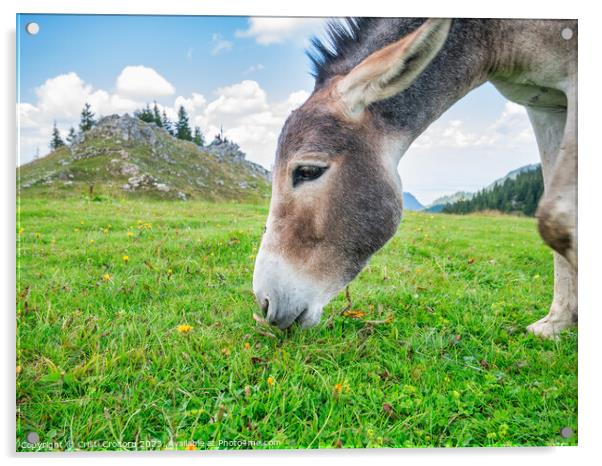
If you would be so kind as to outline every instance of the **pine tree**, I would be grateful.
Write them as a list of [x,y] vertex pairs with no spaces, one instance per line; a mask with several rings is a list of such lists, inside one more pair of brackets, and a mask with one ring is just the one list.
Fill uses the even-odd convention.
[[175,132],[175,136],[179,139],[190,141],[192,141],[192,133],[189,124],[189,119],[186,111],[183,106],[180,106],[178,113],[178,120],[176,124]]
[[156,101],[154,101],[153,112],[154,121],[157,126],[161,128],[163,125],[162,118]]
[[55,121],[53,124],[53,127],[50,145],[51,150],[55,150],[61,147],[65,146],[65,142],[63,141],[61,137]]
[[503,183],[499,183],[490,189],[478,191],[470,200],[465,200],[446,205],[442,211],[445,213],[458,213],[463,214],[488,209],[492,209],[504,212],[515,213],[519,212],[529,216],[533,216],[537,208],[537,204],[543,193],[544,188],[541,167],[521,173],[513,179],[507,178]]
[[172,123],[167,116],[165,110],[163,110],[161,118],[162,126],[171,136],[175,136]]
[[150,108],[148,104],[147,104],[145,108],[141,110],[136,110],[133,115],[142,121],[149,123],[154,123],[155,121],[154,113],[153,112]]
[[202,147],[203,147],[205,142],[204,139],[203,135],[199,127],[197,125],[194,129],[194,132],[193,141],[197,146]]
[[75,130],[73,126],[71,126],[67,137],[66,140],[69,145],[72,145],[77,137],[77,135]]
[[79,127],[81,132],[89,131],[96,123],[94,118],[94,114],[91,110],[90,104],[86,102],[82,111],[81,114]]

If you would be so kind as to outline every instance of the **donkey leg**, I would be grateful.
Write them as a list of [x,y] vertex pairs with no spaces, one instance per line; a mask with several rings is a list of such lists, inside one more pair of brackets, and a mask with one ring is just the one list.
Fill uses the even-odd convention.
[[577,155],[576,140],[571,137],[571,141],[563,141],[550,183],[546,187],[536,213],[540,233],[545,242],[557,252],[566,258],[573,267],[577,270]]
[[570,263],[562,256],[555,252],[554,255],[554,298],[548,314],[543,318],[528,326],[527,330],[537,335],[548,338],[552,338],[557,337],[562,330],[573,325],[577,322],[578,313],[577,292],[577,273]]
[[[559,332],[577,321],[577,274],[575,269],[560,253],[554,252],[554,297],[548,315],[527,327],[528,331],[544,337],[556,337]],[[536,137],[540,153],[546,192],[552,189],[552,182],[556,166],[559,160],[567,118],[566,112],[551,112],[547,110],[528,108],[528,112]]]
[[571,87],[571,91],[567,92],[567,102],[566,121],[557,158],[552,167],[551,174],[546,181],[544,194],[539,203],[536,215],[541,236],[548,245],[567,259],[572,266],[577,270],[577,164],[577,106],[576,85]]

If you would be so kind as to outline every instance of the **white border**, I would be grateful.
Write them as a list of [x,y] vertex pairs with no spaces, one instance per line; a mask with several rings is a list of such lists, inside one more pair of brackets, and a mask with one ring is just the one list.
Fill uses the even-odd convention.
[[[293,465],[316,461],[341,462],[350,465],[376,460],[384,464],[415,463],[425,464],[498,465],[534,463],[559,464],[591,464],[594,457],[602,457],[598,448],[601,414],[599,395],[602,391],[600,371],[601,340],[597,334],[602,318],[595,290],[600,286],[600,272],[599,219],[601,195],[593,190],[600,185],[601,161],[599,136],[601,119],[597,113],[602,107],[599,96],[600,66],[600,46],[598,16],[593,6],[586,6],[585,2],[505,0],[495,5],[491,2],[463,0],[445,1],[376,0],[329,2],[322,0],[305,0],[298,2],[255,0],[130,0],[19,0],[3,0],[0,4],[0,21],[2,25],[2,110],[0,114],[3,172],[2,233],[4,318],[3,371],[2,398],[5,407],[2,425],[2,448],[8,464],[28,464],[39,461],[50,462],[99,464],[112,457],[138,464],[163,464],[170,458],[184,464],[194,463],[214,464],[226,461],[233,464],[260,465],[282,464]],[[543,448],[425,450],[289,451],[267,452],[188,452],[136,455],[129,454],[47,455],[14,457],[14,377],[15,230],[15,16],[16,12],[27,13],[184,14],[293,16],[342,16],[346,15],[389,16],[514,17],[579,18],[580,76],[580,117],[579,138],[580,160],[580,254],[579,407],[579,447]]]

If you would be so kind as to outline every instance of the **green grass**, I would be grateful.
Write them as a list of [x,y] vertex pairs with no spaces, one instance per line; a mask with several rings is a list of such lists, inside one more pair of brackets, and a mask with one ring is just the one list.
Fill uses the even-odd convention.
[[[89,450],[181,448],[193,441],[201,448],[239,448],[251,448],[243,442],[262,441],[265,448],[290,448],[554,445],[577,444],[577,330],[569,330],[557,341],[542,340],[525,332],[525,326],[546,314],[552,295],[552,255],[538,237],[533,219],[504,216],[455,216],[408,213],[396,235],[349,287],[354,309],[366,313],[358,319],[340,314],[346,303],[343,293],[327,307],[321,325],[310,330],[273,331],[275,338],[260,334],[252,317],[255,307],[251,287],[253,264],[268,206],[231,203],[58,200],[24,197],[20,205],[17,313],[17,446],[18,450],[83,449]],[[38,432],[42,444],[31,447],[23,442],[28,432]],[[568,440],[558,435],[562,427],[572,427],[576,434]],[[178,325],[191,325],[189,333],[178,332]],[[378,325],[366,320],[385,320]]]

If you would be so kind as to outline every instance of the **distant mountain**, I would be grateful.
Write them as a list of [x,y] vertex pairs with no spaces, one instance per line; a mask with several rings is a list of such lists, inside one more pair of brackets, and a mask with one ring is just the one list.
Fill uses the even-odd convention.
[[461,191],[455,193],[451,195],[445,196],[438,198],[430,204],[426,206],[424,210],[430,212],[437,213],[442,211],[445,205],[456,202],[460,200],[466,200],[471,198],[475,194],[469,192]]
[[530,164],[511,171],[503,177],[494,181],[489,185],[484,188],[487,191],[492,190],[494,187],[504,183],[508,179],[512,180],[517,178],[520,174],[531,171],[536,170],[540,168],[540,164],[538,163],[536,164]]
[[407,192],[403,192],[403,206],[404,210],[413,211],[419,211],[424,209],[424,207],[411,193]]
[[[456,203],[460,201],[467,201],[472,199],[477,193],[463,191],[459,191],[451,195],[440,197],[425,207],[424,211],[436,213],[442,212],[446,205]],[[541,164],[530,164],[511,171],[507,173],[504,177],[497,179],[484,188],[485,191],[491,191],[494,187],[504,183],[508,179],[514,179],[519,175],[523,173],[539,169]]]
[[458,213],[462,214],[487,210],[492,210],[514,214],[521,213],[528,216],[534,216],[540,198],[544,190],[542,170],[540,165],[533,165],[512,171],[503,178],[491,184],[473,195],[470,199],[458,201],[444,205],[442,212],[447,213]]
[[107,195],[115,197],[147,197],[184,200],[194,198],[215,200],[222,199],[269,198],[270,188],[270,173],[262,167],[245,159],[245,155],[235,143],[222,139],[202,148],[191,142],[176,139],[163,129],[126,114],[122,116],[114,115],[102,118],[95,127],[81,134],[71,146],[64,146],[39,159],[18,168],[18,186],[22,194],[29,193],[64,196],[72,194],[90,193]]

